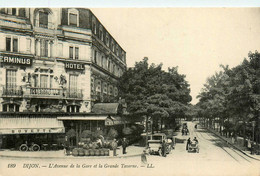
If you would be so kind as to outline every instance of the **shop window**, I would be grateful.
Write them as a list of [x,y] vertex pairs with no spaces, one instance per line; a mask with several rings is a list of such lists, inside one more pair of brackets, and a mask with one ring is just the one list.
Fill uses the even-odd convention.
[[67,112],[73,113],[77,113],[80,112],[80,106],[76,105],[71,105],[67,106]]
[[49,13],[40,11],[39,14],[39,27],[46,28],[48,28],[48,14]]
[[3,112],[19,112],[20,105],[14,104],[3,104]]

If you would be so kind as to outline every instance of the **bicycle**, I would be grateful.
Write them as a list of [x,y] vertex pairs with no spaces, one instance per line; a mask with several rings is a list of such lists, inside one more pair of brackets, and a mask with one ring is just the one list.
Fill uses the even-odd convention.
[[29,151],[27,150],[32,151],[40,151],[40,146],[37,144],[32,143],[29,147],[27,144],[27,141],[26,143],[21,145],[19,148],[20,151]]

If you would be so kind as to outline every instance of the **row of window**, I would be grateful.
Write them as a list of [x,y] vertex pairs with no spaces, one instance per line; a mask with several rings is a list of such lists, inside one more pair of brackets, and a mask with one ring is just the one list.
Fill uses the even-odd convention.
[[[47,72],[38,73],[34,74],[32,80],[32,85],[37,88],[53,88],[54,80],[54,75],[49,73],[46,71]],[[6,87],[10,89],[11,88],[16,88],[17,86],[17,70],[7,69],[6,72]],[[70,91],[77,91],[78,89],[78,75],[74,75],[73,74],[69,75],[68,87]]]
[[26,17],[26,13],[25,8],[1,8],[0,11],[0,13],[3,13],[16,16],[25,17]]
[[[103,26],[100,24],[98,28],[98,35],[100,39],[101,40],[118,56],[121,60],[125,61],[125,56],[124,51],[119,49],[120,48],[118,44],[110,37],[109,36],[108,32],[105,32]],[[54,25],[48,21],[51,19],[52,19],[48,11],[40,10],[39,10],[37,19],[35,21],[35,25],[39,27],[46,28],[50,28],[50,25]],[[75,9],[69,9],[68,14],[68,25],[78,27],[79,25],[79,14],[77,10]],[[2,8],[1,11],[2,12],[13,15],[17,15],[25,17],[25,8]],[[93,16],[92,25],[93,31],[96,35],[97,33],[96,20]],[[104,33],[105,33],[105,37],[104,38]]]
[[105,57],[105,56],[100,54],[98,51],[94,50],[93,58],[93,62],[98,65],[107,70],[115,75],[120,77],[122,74],[122,69],[114,63],[113,63],[109,57]]
[[[46,57],[53,57],[53,45],[54,45],[53,41],[49,40],[41,39],[40,40],[36,39],[36,54],[37,56]],[[6,45],[5,50],[9,52],[19,52],[19,48],[18,39],[17,37],[9,36],[7,37],[6,38]],[[79,58],[79,47],[71,46],[69,46],[69,58],[72,59],[78,60]],[[26,51],[31,53],[31,40],[32,39],[28,38],[26,40]],[[63,53],[63,45],[61,44],[59,44],[59,53],[62,57]]]
[[[121,60],[125,61],[125,56],[124,51],[119,49],[120,48],[118,44],[111,38],[113,37],[109,37],[109,33],[105,31],[102,25],[100,24],[99,23],[99,27],[97,27],[96,23],[97,23],[95,18],[93,16],[92,21],[92,30],[94,33],[95,34],[99,37],[99,39],[105,43],[107,47],[109,47],[116,55],[116,56],[120,57]],[[98,28],[98,30],[96,29]]]
[[[13,104],[9,103],[11,104],[3,104],[3,112],[19,112],[20,107],[21,106],[17,104]],[[66,108],[66,112],[75,113],[81,112],[80,111],[80,106],[76,105],[68,105]],[[36,112],[40,112],[44,109],[48,107],[48,105],[37,105],[36,107],[35,105],[35,110]]]
[[102,93],[114,96],[116,96],[114,97],[118,96],[118,91],[117,87],[113,87],[112,85],[109,85],[105,82],[101,82],[101,80],[94,80],[94,78],[92,78],[91,81],[91,90],[92,94],[95,94],[95,92],[100,93]]

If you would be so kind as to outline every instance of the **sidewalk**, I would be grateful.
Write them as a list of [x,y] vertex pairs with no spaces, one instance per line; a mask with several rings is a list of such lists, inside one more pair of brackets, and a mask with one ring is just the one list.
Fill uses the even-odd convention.
[[260,155],[254,155],[250,154],[250,151],[246,150],[243,149],[234,143],[232,143],[231,138],[227,138],[223,136],[220,135],[220,133],[212,129],[207,128],[203,127],[206,129],[212,133],[213,133],[220,138],[225,141],[225,142],[241,152],[249,157],[254,159],[260,161]]
[[130,157],[139,156],[143,153],[144,147],[134,146],[128,146],[126,150],[127,153],[123,155],[122,152],[122,148],[120,145],[117,150],[117,156],[113,156],[113,151],[111,150],[110,149],[109,156],[73,156],[71,155],[67,156],[65,155],[63,150],[53,151],[43,151],[33,152],[29,151],[25,152],[18,151],[4,150],[0,150],[0,157],[20,158],[34,158],[53,159],[91,159],[96,158],[94,159],[101,158],[121,158]]

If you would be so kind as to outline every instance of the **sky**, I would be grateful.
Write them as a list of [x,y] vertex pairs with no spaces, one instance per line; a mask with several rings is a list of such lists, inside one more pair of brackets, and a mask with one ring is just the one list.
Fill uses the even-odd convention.
[[231,68],[240,64],[248,56],[248,52],[257,50],[260,51],[260,39],[259,35],[260,29],[260,8],[225,8],[220,8],[91,8],[92,12],[98,17],[101,22],[127,53],[127,67],[133,67],[136,62],[140,61],[145,57],[149,57],[149,63],[162,64],[164,69],[178,66],[179,73],[186,75],[186,80],[189,82],[193,99],[191,103],[195,105],[198,101],[196,98],[206,82],[207,78],[213,75],[216,71],[221,71],[220,64],[229,65]]

